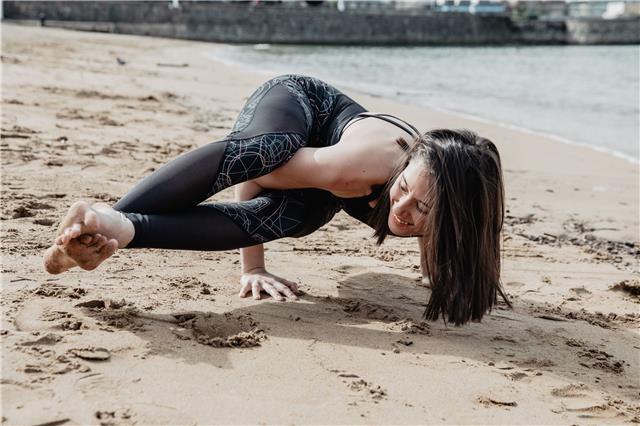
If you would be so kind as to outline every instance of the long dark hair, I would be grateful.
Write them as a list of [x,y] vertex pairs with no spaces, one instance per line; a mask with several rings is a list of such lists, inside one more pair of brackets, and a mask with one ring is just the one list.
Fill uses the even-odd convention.
[[422,237],[424,260],[432,290],[424,315],[427,320],[436,320],[442,315],[445,320],[461,325],[469,321],[480,321],[486,311],[493,308],[499,295],[511,306],[501,286],[500,280],[501,260],[500,251],[504,214],[504,189],[500,157],[497,149],[491,141],[465,129],[460,130],[439,129],[429,131],[417,137],[384,189],[381,197],[370,217],[370,223],[374,226],[377,244],[381,244],[391,232],[387,225],[390,208],[390,188],[410,161],[420,161],[431,175],[432,184],[429,189],[426,202],[429,206]]

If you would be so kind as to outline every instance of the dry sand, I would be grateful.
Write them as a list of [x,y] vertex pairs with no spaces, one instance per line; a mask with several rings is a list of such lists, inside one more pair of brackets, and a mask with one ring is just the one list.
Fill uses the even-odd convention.
[[[500,423],[505,424],[594,424],[639,422],[638,167],[608,155],[495,126],[369,96],[346,87],[341,88],[372,111],[393,113],[425,128],[467,126],[496,141],[503,156],[508,198],[503,280],[516,308],[498,307],[481,322],[458,328],[419,320],[429,293],[418,278],[418,251],[415,242],[396,238],[377,249],[368,228],[341,212],[331,223],[306,238],[281,240],[266,245],[269,270],[298,282],[307,294],[296,304],[237,298],[239,271],[237,251],[213,252],[123,250],[94,272],[75,270],[57,277],[44,273],[41,254],[52,241],[58,220],[76,198],[114,202],[141,178],[179,153],[226,136],[246,98],[267,76],[218,63],[207,57],[214,44],[3,25],[2,34],[2,421],[8,424],[209,424],[213,423],[346,424]],[[228,189],[214,199],[230,199],[233,193]]]

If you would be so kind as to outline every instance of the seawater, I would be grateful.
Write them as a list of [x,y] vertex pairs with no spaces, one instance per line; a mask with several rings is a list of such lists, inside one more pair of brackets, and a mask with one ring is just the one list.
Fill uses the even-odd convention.
[[[429,47],[311,46],[258,44],[254,45],[227,45],[216,48],[212,54],[216,59],[262,71],[313,75],[329,82],[400,101],[447,111],[552,136],[561,141],[582,144],[620,156],[635,163],[639,163],[640,125],[640,48],[635,46]],[[419,129],[437,128],[437,124],[414,123]]]

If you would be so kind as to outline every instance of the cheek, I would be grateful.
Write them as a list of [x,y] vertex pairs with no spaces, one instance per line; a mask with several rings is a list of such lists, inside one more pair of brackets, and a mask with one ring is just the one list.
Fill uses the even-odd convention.
[[389,192],[390,200],[391,204],[392,203],[397,199],[398,195],[398,191],[395,184],[390,188]]

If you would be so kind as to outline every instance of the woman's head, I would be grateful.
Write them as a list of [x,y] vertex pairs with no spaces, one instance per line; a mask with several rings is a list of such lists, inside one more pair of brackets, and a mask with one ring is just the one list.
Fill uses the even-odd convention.
[[414,158],[409,163],[395,178],[393,183],[389,189],[389,211],[387,221],[387,227],[393,235],[404,237],[422,235],[425,227],[429,206],[427,202],[429,198],[429,190],[432,183],[431,175],[420,159]]
[[507,301],[500,285],[500,245],[504,214],[504,191],[499,153],[492,142],[468,130],[454,130],[440,129],[426,132],[417,139],[389,183],[372,215],[379,245],[389,233],[398,236],[422,236],[424,259],[432,290],[425,314],[426,318],[433,320],[442,315],[457,325],[473,320],[478,321],[497,301],[498,293]]

